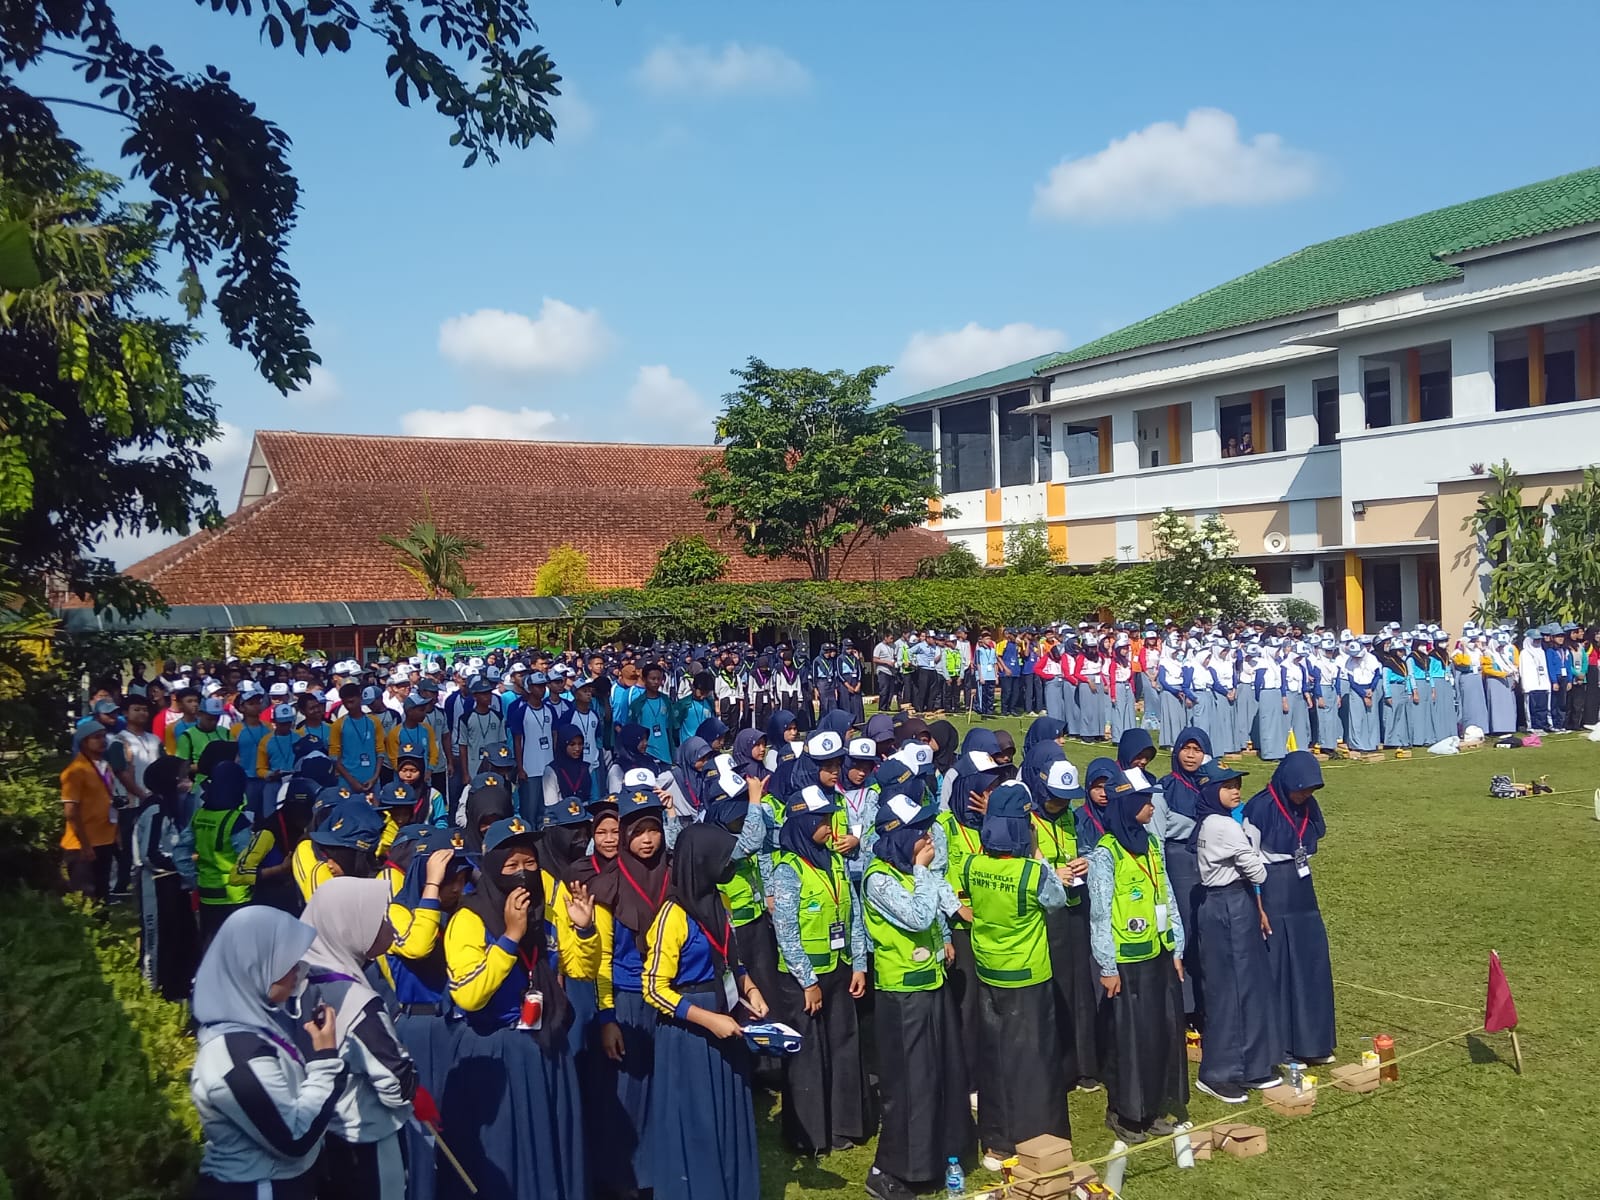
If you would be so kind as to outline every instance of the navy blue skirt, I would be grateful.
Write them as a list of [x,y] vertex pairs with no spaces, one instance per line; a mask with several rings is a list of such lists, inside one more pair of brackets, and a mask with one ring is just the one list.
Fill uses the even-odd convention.
[[1197,920],[1199,959],[1203,963],[1206,986],[1206,1021],[1199,1074],[1206,1082],[1242,1085],[1269,1077],[1282,1058],[1283,1044],[1276,1032],[1276,1012],[1271,971],[1253,891],[1247,883],[1239,882],[1219,888],[1202,888]]
[[[750,1080],[751,1058],[742,1038],[716,1039],[699,1027],[662,1015],[654,1032],[654,1068],[645,1138],[654,1200],[758,1200],[760,1189],[759,1160]],[[692,985],[681,993],[686,1000],[706,1010],[727,1012],[720,984]]]
[[[503,1027],[486,1032],[462,1021],[458,1037],[455,1062],[449,1072],[439,1107],[447,1114],[446,1139],[479,1190],[478,1195],[503,1200],[588,1200],[583,1124],[576,1070],[563,1042],[552,1052],[542,1048],[532,1033]],[[439,1196],[466,1200],[470,1193],[453,1170],[441,1168],[436,1174]]]
[[658,1012],[647,1004],[640,992],[618,989],[614,992],[615,1018],[622,1032],[624,1056],[620,1063],[613,1061],[597,1048],[594,1053],[596,1085],[591,1087],[589,1098],[593,1106],[587,1115],[597,1123],[592,1140],[600,1151],[594,1159],[598,1183],[611,1191],[625,1193],[651,1186],[643,1137],[648,1116],[654,1063],[654,1040]]
[[1335,1048],[1334,1000],[1329,945],[1311,877],[1300,877],[1292,861],[1269,863],[1267,879],[1261,889],[1261,899],[1273,931],[1267,945],[1279,1034],[1289,1055],[1302,1061],[1331,1055]]
[[1183,961],[1185,972],[1182,988],[1185,1013],[1194,1028],[1202,1028],[1205,1010],[1203,986],[1204,963],[1198,953],[1196,913],[1201,891],[1196,850],[1185,839],[1164,841],[1165,864],[1171,889],[1175,897],[1186,940]]
[[[431,1094],[441,1109],[441,1122],[447,1144],[454,1146],[443,1101],[449,1071],[456,1058],[459,1026],[442,1016],[400,1015],[395,1022],[397,1032],[415,1064],[419,1085]],[[442,1158],[436,1161],[436,1149],[414,1124],[408,1123],[402,1131],[406,1151],[408,1200],[432,1200],[436,1195],[436,1171],[454,1172]]]

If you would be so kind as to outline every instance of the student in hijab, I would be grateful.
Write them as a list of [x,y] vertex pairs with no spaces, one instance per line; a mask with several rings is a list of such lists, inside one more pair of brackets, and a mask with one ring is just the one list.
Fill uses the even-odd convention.
[[1268,923],[1256,891],[1268,874],[1259,849],[1260,834],[1252,823],[1235,821],[1233,814],[1243,801],[1240,780],[1245,774],[1214,762],[1202,768],[1196,779],[1200,786],[1193,839],[1198,853],[1201,889],[1196,928],[1198,955],[1206,967],[1208,1018],[1198,1076],[1198,1089],[1228,1104],[1245,1103],[1249,1090],[1276,1086],[1283,1047],[1273,1028],[1276,1014],[1265,940]]
[[186,1000],[199,958],[198,938],[190,894],[176,865],[184,819],[183,808],[190,784],[188,764],[174,756],[162,755],[150,763],[143,774],[146,797],[134,823],[131,849],[140,911],[139,963],[147,984],[167,1001]]
[[780,955],[779,990],[770,1000],[777,1017],[803,1034],[803,1049],[785,1057],[781,1128],[786,1143],[797,1152],[822,1154],[870,1138],[873,1124],[854,1000],[866,994],[867,940],[859,904],[855,902],[843,859],[833,848],[832,816],[838,806],[838,785],[846,745],[837,732],[826,730],[813,734],[796,771],[772,871],[773,924]]
[[1204,964],[1198,952],[1198,925],[1195,912],[1200,898],[1200,880],[1193,836],[1196,825],[1196,806],[1200,797],[1200,772],[1213,764],[1211,740],[1204,730],[1192,726],[1180,732],[1171,753],[1171,771],[1160,779],[1151,797],[1156,811],[1149,827],[1153,836],[1161,838],[1169,880],[1178,901],[1179,916],[1189,936],[1184,953],[1184,1002],[1189,1026],[1198,1030],[1204,1030]]
[[[396,937],[384,961],[396,999],[395,1024],[398,1036],[416,1067],[419,1083],[436,1101],[444,1094],[447,1073],[455,1057],[458,1023],[446,1019],[450,1009],[448,975],[443,943],[443,926],[458,908],[472,870],[461,831],[429,829],[417,840],[401,889],[390,904],[389,915]],[[436,1174],[435,1148],[413,1124],[405,1131],[410,1200],[433,1200]]]
[[767,1014],[766,1000],[737,957],[730,920],[719,887],[733,878],[736,836],[716,823],[689,825],[679,837],[671,865],[668,897],[654,920],[643,978],[644,997],[661,1013],[654,1037],[654,1074],[646,1133],[654,1200],[756,1200],[760,1193],[759,1158],[750,1085],[752,1063],[733,1009],[738,1003],[759,1020]]
[[687,803],[688,812],[676,814],[685,819],[696,820],[702,809],[704,800],[700,793],[700,778],[716,754],[708,741],[696,735],[690,735],[680,744],[676,752],[672,775],[677,787]]
[[595,799],[597,786],[593,769],[585,757],[587,743],[583,731],[575,724],[558,724],[554,731],[556,749],[550,766],[546,770],[543,782],[543,800],[547,811],[557,808],[567,799],[576,798],[582,806]]
[[649,729],[638,723],[629,723],[621,726],[617,733],[615,751],[608,782],[608,794],[621,792],[626,771],[642,768],[648,769],[658,776],[670,772],[671,764],[654,756],[651,747]]
[[235,866],[230,883],[251,887],[253,903],[270,905],[295,916],[303,910],[303,901],[295,882],[294,861],[298,847],[308,839],[316,795],[319,790],[308,778],[297,776],[287,781],[273,812],[252,830],[251,841]]
[[978,751],[961,755],[948,794],[948,803],[936,822],[944,833],[945,859],[940,865],[954,894],[957,910],[948,914],[954,957],[949,973],[962,1019],[962,1037],[969,1081],[975,1083],[978,1077],[978,1046],[977,981],[971,941],[971,909],[965,889],[964,869],[968,859],[981,851],[980,829],[989,795],[1002,778],[1002,773],[988,753]]
[[647,936],[670,886],[661,801],[648,785],[630,786],[620,797],[620,851],[592,884],[600,942],[597,993],[602,1075],[612,1084],[591,1113],[604,1130],[608,1152],[597,1164],[600,1188],[620,1197],[651,1185],[643,1135],[649,1110],[657,1011],[644,999],[642,979]]
[[231,882],[237,864],[251,841],[250,821],[247,813],[246,774],[232,757],[208,763],[214,749],[235,750],[231,743],[211,743],[202,753],[202,763],[211,768],[201,791],[201,803],[179,841],[178,854],[193,855],[196,865],[200,943],[202,955],[225,918],[251,901],[250,888]]
[[875,824],[878,791],[874,778],[879,763],[876,743],[869,738],[860,737],[849,740],[838,789],[840,805],[833,818],[834,847],[844,858],[852,886],[858,892],[868,856],[863,841]]
[[714,752],[720,753],[726,749],[725,743],[729,728],[725,723],[713,715],[707,718],[696,727],[694,735],[707,743]]
[[[1142,774],[1156,756],[1156,748],[1148,730],[1136,727],[1125,731],[1117,743],[1117,763],[1125,772],[1138,771]],[[1137,784],[1140,780],[1140,776],[1130,776]]]
[[574,1016],[569,1050],[578,1062],[581,1077],[598,1007],[597,990],[601,946],[599,937],[587,937],[567,919],[573,898],[584,904],[593,904],[588,887],[596,875],[585,853],[593,824],[588,810],[578,798],[571,795],[546,812],[546,823],[539,840],[545,893],[553,910],[560,962]]
[[1044,717],[1034,720],[1025,736],[1023,761],[1019,777],[1028,788],[1036,807],[1042,807],[1047,799],[1046,783],[1051,767],[1057,762],[1066,761],[1062,743],[1065,733],[1064,723],[1055,718]]
[[1324,786],[1321,770],[1313,754],[1298,750],[1289,754],[1277,767],[1266,790],[1256,793],[1244,807],[1244,818],[1260,831],[1261,853],[1266,862],[1266,879],[1260,888],[1261,907],[1267,926],[1267,951],[1271,970],[1278,1032],[1291,1059],[1319,1065],[1331,1061],[1336,1042],[1330,954],[1326,930],[1313,886],[1311,860],[1327,827],[1315,793]]
[[341,877],[327,882],[309,901],[303,919],[317,934],[305,957],[309,998],[331,1011],[338,1050],[346,1065],[344,1082],[318,1165],[320,1195],[399,1200],[406,1194],[406,1170],[401,1149],[401,1131],[410,1116],[417,1085],[417,1072],[378,996],[364,977],[366,966],[387,950],[395,934],[388,918],[391,891],[384,880]]
[[769,771],[775,771],[778,765],[781,751],[790,746],[795,751],[801,748],[796,744],[800,738],[796,715],[793,711],[785,708],[776,711],[768,719],[765,726],[766,736],[766,752],[765,765]]
[[761,729],[750,728],[740,730],[734,737],[731,750],[736,771],[742,776],[748,777],[754,775],[763,779],[769,774],[765,762],[768,740],[768,735]]
[[493,772],[483,772],[473,778],[467,797],[465,826],[463,831],[466,850],[470,853],[483,853],[483,835],[494,824],[514,815],[514,794],[499,775]]
[[1078,843],[1071,802],[1085,797],[1076,768],[1062,756],[1050,764],[1040,788],[1044,799],[1033,796],[1032,817],[1038,857],[1057,875],[1066,891],[1066,906],[1044,912],[1044,920],[1051,961],[1057,1043],[1067,1086],[1086,1092],[1096,1090],[1101,1075],[1096,1040],[1096,1014],[1099,990],[1089,948],[1089,906],[1086,895],[1087,855]]
[[972,913],[971,941],[978,983],[979,1073],[977,1078],[979,1142],[984,1151],[984,1166],[996,1171],[1019,1143],[1043,1134],[1071,1137],[1066,1098],[1068,1084],[1058,1042],[1051,955],[1045,921],[1045,913],[1066,907],[1067,891],[1057,872],[1035,857],[1035,833],[1028,811],[1032,799],[1024,784],[1014,780],[998,785],[989,798],[981,825],[982,851],[966,861],[962,877]]
[[[439,1109],[450,1116],[451,1146],[483,1195],[560,1200],[584,1200],[588,1196],[584,1144],[584,1120],[576,1069],[568,1050],[571,1011],[550,946],[555,935],[547,908],[533,828],[519,817],[497,821],[486,833],[476,888],[451,918],[444,935],[452,1002],[462,1011],[456,1060],[448,1075]],[[568,915],[575,928],[592,930],[593,910],[573,899]],[[439,1191],[445,1196],[466,1196],[453,1172],[439,1172]]]
[[383,826],[382,815],[362,798],[340,788],[328,788],[319,794],[317,803],[326,813],[321,822],[296,849],[293,860],[294,873],[303,901],[308,902],[319,886],[333,878],[342,876],[373,877],[378,869],[376,850]]
[[1184,930],[1166,873],[1161,839],[1147,832],[1155,810],[1148,791],[1137,788],[1118,767],[1091,764],[1087,778],[1105,791],[1104,833],[1089,854],[1089,886],[1091,898],[1091,942],[1104,996],[1100,1012],[1100,1044],[1108,1091],[1107,1124],[1117,1138],[1131,1145],[1172,1132],[1172,1119],[1186,1119],[1188,1090],[1182,993]]
[[333,1014],[321,1008],[302,1026],[311,1048],[308,1056],[295,1046],[284,1007],[303,985],[306,969],[302,959],[317,935],[311,927],[275,909],[254,905],[231,915],[220,927],[196,975],[192,1007],[198,1045],[189,1088],[201,1126],[203,1147],[195,1196],[270,1195],[276,1197],[309,1197],[314,1193],[316,1164],[345,1079],[346,1065],[339,1056]]
[[[946,782],[950,777],[950,772],[955,768],[959,754],[960,740],[954,725],[949,720],[938,720],[927,727],[933,756],[934,775],[940,780],[940,807],[948,807],[945,797],[949,794]],[[985,750],[992,758],[992,747]]]
[[920,783],[909,776],[883,793],[876,811],[873,853],[862,882],[864,923],[873,947],[875,1043],[882,1114],[876,1154],[865,1189],[878,1200],[908,1200],[913,1191],[934,1189],[950,1157],[970,1160],[975,1138],[958,1009],[945,969],[954,955],[943,913],[945,883],[933,867],[935,847],[931,831],[938,813],[936,807],[922,800]]
[[[736,839],[732,855],[733,869],[729,878],[718,885],[734,931],[737,956],[764,997],[777,997],[779,989],[777,947],[767,900],[769,893],[766,880],[771,870],[771,854],[778,849],[778,825],[772,818],[760,780],[753,776],[741,778],[731,772],[720,774],[706,809],[705,821],[732,833]],[[742,794],[736,790],[739,783],[745,786]]]

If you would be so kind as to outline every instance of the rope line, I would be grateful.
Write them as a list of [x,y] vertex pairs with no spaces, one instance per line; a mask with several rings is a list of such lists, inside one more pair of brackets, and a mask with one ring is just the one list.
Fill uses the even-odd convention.
[[1337,985],[1353,988],[1377,995],[1418,1003],[1434,1005],[1472,1012],[1477,1011],[1477,1007],[1418,997],[1383,990],[1353,982],[1336,979],[1332,981]]

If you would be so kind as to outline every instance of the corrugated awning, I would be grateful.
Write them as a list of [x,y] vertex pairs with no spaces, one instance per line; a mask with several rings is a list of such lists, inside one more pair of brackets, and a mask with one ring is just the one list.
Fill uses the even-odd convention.
[[99,614],[87,606],[54,611],[65,633],[121,632],[183,633],[251,629],[286,630],[393,626],[409,624],[436,626],[498,625],[564,619],[569,607],[558,597],[515,597],[490,599],[330,602],[232,605],[175,605],[164,614],[152,611],[130,620],[110,608]]

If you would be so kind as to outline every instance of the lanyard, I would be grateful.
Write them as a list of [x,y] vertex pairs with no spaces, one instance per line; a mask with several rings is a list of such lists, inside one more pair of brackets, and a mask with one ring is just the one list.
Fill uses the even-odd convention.
[[[1293,819],[1277,795],[1273,787],[1269,783],[1268,791],[1278,809],[1292,829],[1294,826]],[[1296,830],[1298,844],[1303,847],[1303,836],[1309,822],[1309,809]]]
[[1099,833],[1103,836],[1106,831],[1104,824],[1099,820],[1094,811],[1095,805],[1091,799],[1084,807],[1085,812]]
[[352,714],[346,717],[346,727],[347,735],[351,735],[358,725],[365,728],[365,733],[358,736],[351,736],[350,739],[358,743],[358,749],[364,740],[371,749],[375,749],[376,739],[376,732],[371,723],[371,719],[364,715],[358,718],[356,715]]
[[538,961],[538,950],[536,949],[531,953],[523,950],[519,944],[518,956],[531,981],[534,969]]
[[839,908],[841,891],[837,875],[830,865],[830,870],[827,875],[804,858],[798,860],[825,882],[830,896],[834,904],[835,909]]
[[720,943],[713,937],[709,929],[697,920],[696,923],[710,944],[717,952],[725,965],[728,961],[728,948],[731,937],[731,924],[727,922],[725,917],[724,936]]
[[1152,851],[1148,850],[1143,858],[1131,854],[1127,855],[1147,876],[1155,893],[1155,899],[1159,904],[1161,900],[1160,891],[1156,884],[1153,869],[1149,862]]
[[539,731],[548,736],[553,718],[551,713],[546,706],[540,706],[526,705],[527,719],[531,719]]
[[979,852],[979,846],[974,843],[971,833],[965,825],[956,820],[955,827],[965,843],[969,852],[975,854]]
[[851,815],[860,816],[863,811],[870,785],[866,785],[856,791],[855,801],[851,802],[850,791],[845,792],[846,803]]
[[671,878],[663,877],[659,896],[652,899],[633,878],[619,856],[617,863],[618,869],[632,888],[646,904],[651,905],[653,909],[659,909],[665,899]]

